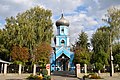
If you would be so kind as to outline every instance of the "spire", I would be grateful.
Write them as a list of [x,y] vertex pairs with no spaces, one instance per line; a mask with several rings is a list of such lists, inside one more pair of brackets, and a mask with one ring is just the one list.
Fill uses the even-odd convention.
[[64,15],[63,14],[63,10],[62,8],[61,15],[61,19]]
[[67,26],[68,28],[69,24],[69,21],[65,19],[63,13],[63,9],[61,9],[61,18],[60,19],[56,21],[56,25],[57,27],[63,25],[63,26]]

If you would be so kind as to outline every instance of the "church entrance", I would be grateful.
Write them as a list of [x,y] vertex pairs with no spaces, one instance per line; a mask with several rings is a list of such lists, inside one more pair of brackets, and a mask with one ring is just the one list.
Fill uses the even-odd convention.
[[68,71],[69,69],[69,59],[70,61],[69,57],[68,57],[64,54],[63,54],[59,57],[58,58],[56,61],[57,71]]

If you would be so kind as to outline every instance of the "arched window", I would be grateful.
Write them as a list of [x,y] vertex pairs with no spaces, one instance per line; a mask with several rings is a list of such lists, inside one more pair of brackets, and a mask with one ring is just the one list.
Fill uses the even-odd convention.
[[61,44],[64,45],[65,43],[64,39],[63,41],[62,39]]
[[64,34],[64,29],[62,29],[61,30]]

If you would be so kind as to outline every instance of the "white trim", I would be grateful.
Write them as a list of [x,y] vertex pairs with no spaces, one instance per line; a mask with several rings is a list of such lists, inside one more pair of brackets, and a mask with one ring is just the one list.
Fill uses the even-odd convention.
[[69,46],[69,37],[67,37],[67,46]]
[[57,54],[59,50],[60,51],[63,47],[63,46],[58,50],[56,52]]
[[60,38],[56,37],[56,46],[59,46],[59,39]]

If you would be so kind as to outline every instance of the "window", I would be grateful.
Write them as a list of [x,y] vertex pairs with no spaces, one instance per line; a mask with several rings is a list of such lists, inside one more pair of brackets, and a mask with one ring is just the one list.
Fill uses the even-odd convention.
[[64,45],[65,43],[64,39],[63,41],[62,39],[61,44]]
[[61,43],[65,43],[63,39],[61,42]]
[[61,30],[64,34],[64,29],[62,29]]

